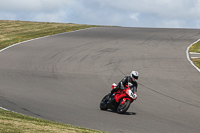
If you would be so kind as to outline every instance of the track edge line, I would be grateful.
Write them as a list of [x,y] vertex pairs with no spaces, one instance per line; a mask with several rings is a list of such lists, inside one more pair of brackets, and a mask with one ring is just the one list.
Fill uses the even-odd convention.
[[190,58],[189,51],[190,47],[194,44],[200,41],[200,39],[198,39],[198,40],[194,42],[187,47],[186,54],[188,60],[191,64],[192,66],[196,68],[198,72],[200,72],[200,68],[197,67]]
[[[0,50],[0,53],[10,48],[18,45],[21,44],[32,41],[44,38],[55,36],[65,34],[79,31],[91,29],[95,28],[99,28],[97,27],[90,27],[92,28],[88,28],[76,30],[67,32],[65,32],[57,34],[49,35],[45,36],[32,39],[28,40],[13,44],[4,48]],[[11,110],[4,108],[0,106],[0,110],[1,109],[8,111],[12,111]],[[12,112],[14,112],[13,110]],[[15,113],[17,113],[16,111]]]

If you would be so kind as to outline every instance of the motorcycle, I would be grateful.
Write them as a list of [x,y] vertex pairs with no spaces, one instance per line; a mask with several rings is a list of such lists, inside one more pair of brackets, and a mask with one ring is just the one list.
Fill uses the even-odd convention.
[[[109,109],[117,111],[117,113],[122,114],[126,112],[130,106],[130,105],[133,101],[137,99],[137,93],[135,89],[131,86],[126,85],[126,88],[124,89],[120,89],[116,92],[110,97],[110,93],[103,97],[103,98],[100,103],[100,109],[103,110],[107,110]],[[114,88],[116,84],[114,83],[115,85],[112,85],[112,89],[114,89]]]

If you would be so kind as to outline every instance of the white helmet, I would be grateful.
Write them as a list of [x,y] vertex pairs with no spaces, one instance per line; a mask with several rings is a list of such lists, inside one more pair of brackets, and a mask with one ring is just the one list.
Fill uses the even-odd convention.
[[133,71],[130,73],[130,77],[131,77],[133,81],[137,80],[139,76],[139,73],[137,71]]

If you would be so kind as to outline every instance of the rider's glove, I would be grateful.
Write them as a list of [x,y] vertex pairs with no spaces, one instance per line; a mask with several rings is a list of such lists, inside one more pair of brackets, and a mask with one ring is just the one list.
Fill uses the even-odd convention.
[[137,98],[137,93],[135,93],[134,96],[135,97],[134,100],[138,99]]

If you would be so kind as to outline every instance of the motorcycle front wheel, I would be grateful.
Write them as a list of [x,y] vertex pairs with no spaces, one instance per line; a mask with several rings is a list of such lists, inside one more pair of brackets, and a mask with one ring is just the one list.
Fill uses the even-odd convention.
[[123,98],[120,102],[119,106],[118,104],[117,112],[120,114],[121,114],[125,113],[128,109],[130,105],[131,101],[130,103],[130,100],[126,100],[124,104],[122,104],[123,100]]
[[101,101],[100,104],[100,109],[103,110],[107,110],[108,108],[107,107],[107,103],[109,99],[110,93],[105,96],[104,97]]

